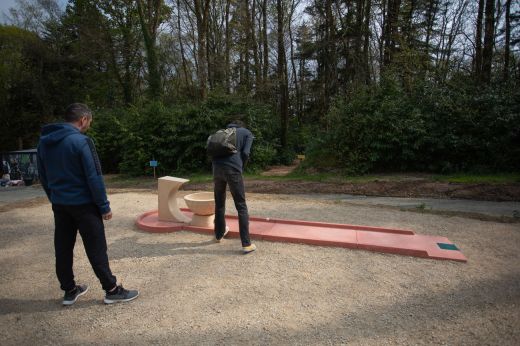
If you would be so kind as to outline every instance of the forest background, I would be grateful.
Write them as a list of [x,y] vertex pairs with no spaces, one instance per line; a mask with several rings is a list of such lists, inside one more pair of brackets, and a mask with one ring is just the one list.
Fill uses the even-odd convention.
[[150,172],[149,160],[159,161],[159,174],[175,171],[207,171],[211,164],[204,151],[207,135],[226,125],[232,115],[243,114],[255,138],[249,171],[292,162],[297,154],[306,154],[303,168],[352,174],[380,172],[519,172],[520,168],[520,3],[510,0],[72,0],[65,4],[55,0],[17,0],[0,25],[0,152],[36,147],[42,124],[59,120],[67,104],[83,101],[95,111],[92,131],[104,171],[140,175]]

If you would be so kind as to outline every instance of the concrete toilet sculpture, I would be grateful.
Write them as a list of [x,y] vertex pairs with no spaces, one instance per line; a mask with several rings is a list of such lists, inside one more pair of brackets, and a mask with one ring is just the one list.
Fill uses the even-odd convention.
[[214,224],[214,217],[215,207],[214,196],[212,192],[199,192],[184,196],[184,199],[188,207],[194,214],[190,224],[192,226],[209,228],[213,228]]
[[194,213],[191,219],[181,211],[177,203],[177,194],[180,187],[190,180],[174,177],[166,176],[158,179],[158,218],[160,221],[175,222],[181,222],[186,223],[192,226],[209,228],[213,228],[214,212],[215,204],[212,192],[203,192],[195,193],[184,196],[184,199],[189,209]]

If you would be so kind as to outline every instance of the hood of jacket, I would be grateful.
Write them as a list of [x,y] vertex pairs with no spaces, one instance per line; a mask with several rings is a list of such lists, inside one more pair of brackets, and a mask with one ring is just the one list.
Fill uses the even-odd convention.
[[76,134],[82,134],[79,130],[71,124],[67,123],[57,123],[51,124],[46,125],[42,128],[40,140],[41,144],[48,145],[52,145],[61,142],[65,138],[71,135]]

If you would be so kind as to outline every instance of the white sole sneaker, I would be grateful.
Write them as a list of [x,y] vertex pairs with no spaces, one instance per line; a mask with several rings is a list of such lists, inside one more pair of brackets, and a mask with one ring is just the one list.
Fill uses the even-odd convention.
[[251,244],[250,246],[243,247],[242,249],[244,254],[247,254],[252,252],[256,250],[257,249],[255,244]]
[[89,286],[87,285],[83,285],[84,289],[84,290],[79,293],[75,296],[73,300],[63,300],[62,305],[67,306],[73,305],[77,300],[79,297],[87,293]]
[[104,299],[104,303],[107,304],[112,304],[116,303],[127,302],[131,301],[135,299],[139,296],[139,292],[137,290],[136,294],[128,298],[122,298],[116,299],[118,298],[112,299],[105,297]]
[[225,231],[222,237],[223,238],[217,239],[215,237],[215,241],[218,243],[220,243],[228,233],[229,232],[229,228],[230,227],[226,226]]

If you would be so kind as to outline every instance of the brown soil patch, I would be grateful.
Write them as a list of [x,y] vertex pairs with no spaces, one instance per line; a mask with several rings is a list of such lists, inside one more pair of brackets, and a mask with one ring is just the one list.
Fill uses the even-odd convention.
[[[490,201],[520,201],[520,183],[506,184],[470,184],[437,182],[417,180],[387,181],[378,181],[363,183],[331,183],[304,181],[288,181],[250,180],[246,179],[245,183],[247,192],[257,193],[300,194],[320,193],[329,194],[347,194],[373,196],[412,197],[444,198],[453,199],[466,199]],[[212,183],[187,183],[184,188],[192,190],[212,190]]]

